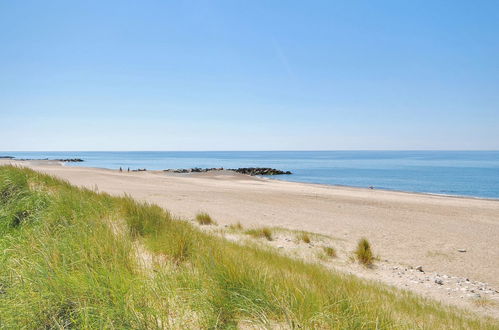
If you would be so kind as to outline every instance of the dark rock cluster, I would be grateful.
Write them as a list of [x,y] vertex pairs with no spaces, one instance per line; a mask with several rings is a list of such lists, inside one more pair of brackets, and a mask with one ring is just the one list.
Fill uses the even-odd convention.
[[[227,170],[243,174],[255,176],[253,175],[278,175],[293,174],[289,171],[284,171],[276,169],[270,168],[238,168],[236,169],[227,169]],[[197,173],[215,171],[221,171],[225,169],[223,168],[190,168],[186,169],[170,169],[164,170],[165,172],[182,173]]]
[[55,161],[66,162],[84,162],[84,160],[79,158],[71,158],[69,159],[54,159]]
[[198,173],[214,171],[218,171],[225,170],[222,168],[200,168],[194,167],[196,168],[180,169],[170,169],[164,170],[165,172],[182,173]]
[[286,175],[293,174],[289,171],[284,171],[276,169],[270,168],[256,168],[250,167],[252,168],[246,168],[230,169],[228,170],[234,171],[238,173],[250,175],[254,176],[255,175]]
[[28,158],[18,159],[12,156],[0,156],[0,158],[5,159],[15,159],[21,161],[38,161],[40,160],[65,162],[83,162],[84,160],[79,158],[75,158],[59,159],[51,159],[47,158],[39,159],[34,159]]

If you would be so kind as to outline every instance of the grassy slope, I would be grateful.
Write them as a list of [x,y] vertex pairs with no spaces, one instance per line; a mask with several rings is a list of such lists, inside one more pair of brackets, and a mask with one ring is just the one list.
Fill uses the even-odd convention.
[[428,329],[471,328],[494,328],[498,325],[492,320],[474,318],[458,310],[446,308],[436,303],[418,298],[411,294],[328,271],[320,266],[293,260],[254,246],[241,246],[204,233],[184,221],[176,219],[157,206],[138,203],[129,198],[118,198],[74,187],[53,178],[25,169],[0,166],[0,291],[0,328],[67,328],[228,328],[245,326],[299,328],[424,328]]

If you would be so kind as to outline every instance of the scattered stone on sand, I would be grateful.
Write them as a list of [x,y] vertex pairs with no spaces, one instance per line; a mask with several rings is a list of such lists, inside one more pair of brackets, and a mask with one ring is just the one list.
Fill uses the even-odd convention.
[[463,252],[467,252],[467,250],[465,249],[458,249],[458,252],[465,253]]
[[443,285],[444,284],[442,279],[437,278],[436,280],[435,278],[435,283],[439,285]]
[[420,265],[421,266],[417,266],[416,269],[417,271],[424,272],[423,269],[424,268]]

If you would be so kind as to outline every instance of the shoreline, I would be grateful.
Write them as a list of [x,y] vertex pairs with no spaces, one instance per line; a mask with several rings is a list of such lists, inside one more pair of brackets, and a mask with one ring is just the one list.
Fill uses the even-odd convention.
[[[487,197],[467,195],[462,195],[444,194],[428,192],[409,191],[386,188],[372,188],[337,184],[332,184],[311,182],[299,181],[287,179],[283,179],[267,176],[255,175],[254,177],[265,180],[296,183],[300,184],[315,185],[323,187],[332,187],[365,190],[371,190],[409,194],[429,196],[444,197],[463,199],[472,199],[488,201],[494,201],[499,202],[499,197]],[[144,171],[139,171],[139,172],[162,173],[180,174],[186,176],[199,174],[197,172],[185,173],[178,173],[168,170],[146,170]],[[64,162],[60,162],[61,166],[85,168],[101,170],[118,171],[118,169],[114,169],[103,167],[95,167],[76,165],[71,166]],[[211,173],[216,174],[217,171],[209,171],[203,173]],[[36,160],[39,161],[48,161],[46,160]],[[47,160],[51,162],[56,160]]]
[[299,181],[289,180],[284,180],[273,178],[261,177],[264,179],[280,181],[287,182],[299,183],[312,185],[316,185],[326,187],[330,187],[345,188],[365,190],[374,190],[378,191],[399,193],[406,194],[421,195],[426,196],[445,197],[463,199],[472,199],[488,201],[494,201],[499,202],[499,197],[495,198],[491,197],[485,197],[466,195],[461,195],[443,194],[427,192],[408,191],[385,188],[378,188],[374,187],[373,189],[364,187],[335,184],[316,183],[310,182]]
[[[484,200],[499,201],[499,196],[491,196],[493,197],[477,195],[453,193],[424,191],[406,190],[387,187],[379,187],[373,186],[373,189],[380,191],[388,191],[413,194],[419,194],[435,196],[440,196],[456,198],[483,199]],[[24,159],[9,155],[5,156],[0,156],[0,160],[35,161],[62,161],[60,165],[89,168],[113,170],[119,170],[114,168],[104,167],[86,166],[86,164],[78,164],[75,162],[85,162],[85,160],[81,158],[65,158],[61,159],[33,158]],[[303,183],[307,184],[328,186],[335,187],[341,187],[363,189],[370,189],[371,186],[364,186],[333,183],[313,182],[305,180],[295,179],[293,177],[293,173],[286,170],[283,171],[271,169],[280,172],[283,172],[278,174],[292,174],[289,178],[284,179],[274,175],[269,176],[257,174],[255,175],[263,178],[267,178],[287,182]],[[136,169],[134,164],[134,171],[163,172],[174,172],[177,170],[187,170],[189,175],[189,170],[196,169],[205,170],[209,170],[208,172],[215,170],[217,166],[207,169],[194,167],[188,168],[153,169],[150,170],[145,167],[138,166]],[[494,150],[487,150],[487,152],[499,152]],[[69,164],[65,162],[74,162],[74,164]],[[263,169],[263,167],[256,167],[259,169]],[[483,152],[486,150],[476,151],[479,152]],[[404,152],[403,150],[394,152]],[[450,152],[454,152],[456,151],[448,150]],[[464,153],[469,151],[463,150]],[[161,153],[165,151],[157,151]],[[335,151],[327,151],[331,153]],[[60,157],[58,155],[54,157]]]
[[[499,197],[486,197],[466,195],[462,195],[444,194],[428,192],[409,191],[386,188],[373,188],[336,184],[319,183],[281,179],[269,176],[241,174],[233,171],[233,175],[242,175],[267,181],[287,182],[327,188],[342,188],[363,191],[377,191],[389,193],[396,193],[420,196],[428,196],[449,198],[462,199],[478,200],[495,202],[499,202]],[[119,169],[115,169],[103,167],[96,167],[77,165],[68,165],[68,162],[58,160],[44,159],[26,159],[4,158],[0,158],[0,166],[4,164],[1,163],[7,161],[24,162],[40,162],[51,165],[55,163],[61,167],[74,168],[78,168],[109,171],[114,172],[119,172]],[[140,170],[130,171],[130,173],[144,173],[167,174],[167,175],[188,177],[191,176],[195,177],[200,174],[216,175],[221,172],[227,172],[232,170],[225,169],[220,171],[197,172],[181,173],[174,172],[170,169],[164,170],[146,170]],[[127,173],[124,169],[122,173]]]

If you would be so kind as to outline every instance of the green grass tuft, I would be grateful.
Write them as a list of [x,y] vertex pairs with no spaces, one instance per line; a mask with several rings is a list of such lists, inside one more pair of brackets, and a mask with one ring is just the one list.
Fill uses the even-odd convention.
[[217,223],[212,219],[210,215],[204,212],[200,213],[199,212],[196,216],[196,220],[199,224],[204,225],[213,225]]
[[298,239],[303,242],[308,244],[311,243],[311,239],[309,234],[305,232],[301,232],[298,236]]
[[357,261],[362,264],[368,266],[373,264],[375,258],[374,257],[371,248],[370,244],[366,238],[363,238],[359,240],[355,254]]
[[271,229],[268,227],[264,227],[262,228],[252,229],[245,231],[245,234],[252,236],[256,238],[264,238],[268,240],[268,241],[272,241],[273,240],[273,236],[272,229]]
[[337,253],[335,248],[333,247],[328,246],[324,246],[323,249],[324,254],[328,257],[333,258],[337,257]]
[[233,231],[239,231],[243,230],[243,225],[239,222],[237,222],[237,223],[229,225],[229,229]]

